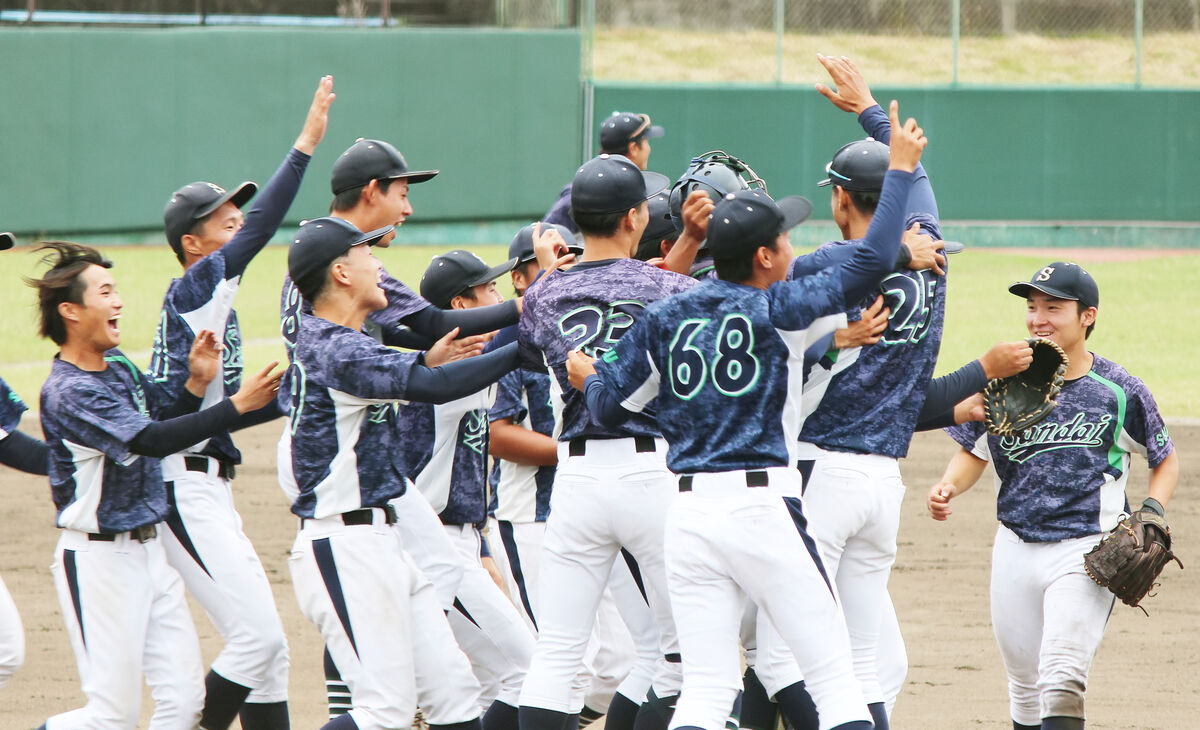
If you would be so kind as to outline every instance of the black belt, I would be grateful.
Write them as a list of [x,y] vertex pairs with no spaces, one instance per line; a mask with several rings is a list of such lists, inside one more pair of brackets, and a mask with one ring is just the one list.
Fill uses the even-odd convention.
[[[374,523],[374,516],[373,509],[369,508],[365,508],[343,513],[339,516],[345,526],[351,526],[370,525]],[[397,514],[393,505],[386,504],[378,509],[383,509],[385,516],[385,521],[387,525],[394,525],[398,520]],[[310,520],[302,517],[301,522],[301,529]]]
[[[653,436],[633,436],[636,453],[651,453],[656,452],[656,441]],[[585,438],[577,438],[569,441],[569,456],[575,457],[586,455],[586,445],[589,439]]]
[[221,478],[227,480],[231,480],[235,477],[236,469],[233,463],[205,456],[192,455],[184,457],[184,461],[186,470],[194,472],[198,472],[207,474],[209,471],[209,462],[210,458],[218,464],[217,475]]
[[[131,538],[143,543],[155,538],[157,534],[156,526],[153,524],[136,527],[127,533]],[[116,538],[125,533],[88,533],[88,541],[115,542]]]
[[[764,487],[769,486],[769,475],[767,471],[763,470],[744,471],[746,487]],[[679,476],[678,487],[680,492],[690,492],[693,488],[693,475],[688,474]]]

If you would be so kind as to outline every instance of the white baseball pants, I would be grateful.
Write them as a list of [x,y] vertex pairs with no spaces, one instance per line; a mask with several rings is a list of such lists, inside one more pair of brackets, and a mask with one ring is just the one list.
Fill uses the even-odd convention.
[[815,545],[805,532],[805,519],[800,500],[801,476],[793,467],[764,469],[770,485],[752,488],[746,471],[691,475],[690,490],[679,495],[669,514],[666,530],[667,571],[683,660],[683,690],[670,727],[723,728],[741,684],[739,633],[747,599],[754,601],[791,648],[820,714],[821,730],[870,718],[854,675],[845,623]]
[[[659,632],[654,679],[654,691],[661,697],[677,694],[680,684],[679,651],[667,588],[663,551],[663,532],[667,509],[676,496],[675,478],[665,467],[666,444],[661,439],[587,439],[582,455],[571,456],[568,443],[559,444],[559,458],[541,559],[538,600],[534,607],[539,629],[537,645],[521,694],[520,705],[571,713],[571,685],[582,666],[600,600],[623,546],[633,555],[639,566]],[[638,442],[651,442],[654,450],[638,452]]]
[[25,654],[25,646],[22,623],[15,604],[1,578],[0,581],[0,690],[4,687],[23,663]]
[[164,524],[157,525],[159,537],[141,543],[124,532],[110,541],[90,540],[87,533],[64,529],[58,543],[51,569],[87,702],[83,707],[47,719],[47,730],[113,730],[134,728],[139,720],[144,673],[156,705],[149,726],[152,730],[193,730],[199,722],[205,694],[201,653],[179,574],[168,564],[161,540]]
[[1024,725],[1039,725],[1043,717],[1059,716],[1084,718],[1084,698],[1090,666],[1098,648],[1116,597],[1093,581],[1085,573],[1083,556],[1099,542],[1101,535],[1048,543],[1025,543],[1007,527],[1000,525],[994,543],[991,579],[991,612],[994,631],[1009,679],[1010,712],[1013,720]]
[[242,520],[235,507],[230,482],[217,476],[218,463],[212,458],[190,456],[208,463],[208,473],[184,469],[184,455],[176,454],[163,458],[163,471],[176,511],[167,519],[163,540],[169,562],[181,575],[189,593],[194,596],[226,643],[211,665],[212,670],[231,682],[250,688],[247,703],[274,703],[287,701],[289,650],[268,578],[252,544],[242,529]]

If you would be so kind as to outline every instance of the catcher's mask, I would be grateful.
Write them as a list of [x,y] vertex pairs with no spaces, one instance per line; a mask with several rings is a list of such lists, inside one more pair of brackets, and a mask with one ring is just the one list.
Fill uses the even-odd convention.
[[760,189],[767,193],[766,183],[743,161],[722,150],[712,150],[692,159],[687,169],[671,188],[669,195],[670,218],[678,232],[683,231],[682,205],[694,190],[704,190],[716,204],[728,194],[749,189]]

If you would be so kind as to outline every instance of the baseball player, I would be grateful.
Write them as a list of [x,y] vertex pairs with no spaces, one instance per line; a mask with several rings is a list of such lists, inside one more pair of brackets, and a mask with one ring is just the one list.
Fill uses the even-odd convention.
[[[245,730],[283,730],[289,726],[287,703],[288,647],[267,576],[242,526],[233,501],[231,481],[242,456],[227,432],[163,459],[171,512],[164,543],[168,558],[226,643],[205,679],[206,699],[201,726],[207,730],[224,730],[240,715]],[[242,373],[241,337],[233,300],[246,267],[276,232],[300,187],[309,160],[326,129],[329,108],[334,98],[332,77],[322,77],[300,135],[245,217],[240,210],[258,190],[250,181],[228,191],[208,182],[189,183],[172,194],[164,213],[167,240],[185,271],[167,287],[148,374],[171,394],[179,393],[188,377],[187,357],[192,339],[203,328],[224,334],[223,376],[213,381],[204,399],[206,408],[237,389]],[[273,405],[259,413],[260,422],[280,416],[282,412]]]
[[[483,700],[491,705],[489,722],[505,716],[510,727],[517,725],[517,704],[521,685],[533,650],[533,637],[514,606],[482,564],[481,555],[487,545],[480,528],[486,525],[489,500],[487,477],[488,443],[487,410],[495,400],[494,385],[444,404],[406,403],[398,406],[399,442],[408,465],[406,474],[437,513],[463,564],[449,622],[483,686]],[[494,281],[516,265],[515,258],[491,268],[468,250],[456,250],[434,257],[421,278],[421,297],[442,309],[464,310],[502,303]]]
[[188,360],[190,374],[181,392],[173,396],[145,375],[120,352],[122,303],[106,259],[92,248],[57,241],[43,246],[50,269],[31,284],[38,290],[41,334],[60,346],[41,394],[41,422],[50,452],[48,471],[59,527],[63,530],[51,568],[88,704],[81,708],[49,718],[44,728],[134,728],[140,713],[143,671],[157,704],[150,727],[189,729],[199,723],[204,691],[199,646],[178,573],[168,565],[159,534],[169,507],[159,459],[245,422],[242,416],[273,401],[280,375],[271,373],[277,362],[249,377],[232,397],[196,412],[220,366],[221,352],[213,331],[198,332]]
[[[289,273],[303,299],[311,303],[312,313],[301,313],[295,336],[289,450],[280,464],[281,486],[293,482],[297,493],[291,511],[302,519],[290,562],[294,585],[302,611],[320,630],[333,661],[349,688],[352,710],[324,725],[329,730],[348,728],[406,728],[412,723],[417,697],[414,643],[438,633],[446,620],[431,584],[414,565],[394,528],[398,516],[390,501],[407,491],[406,464],[397,442],[395,400],[446,402],[479,390],[516,365],[515,346],[434,369],[419,364],[417,354],[393,351],[362,332],[368,313],[387,306],[387,296],[380,284],[383,268],[367,246],[394,232],[391,226],[364,233],[339,217],[309,221],[298,233],[289,252]],[[437,660],[425,650],[423,658]]]
[[[651,150],[649,140],[662,137],[665,132],[661,126],[652,124],[649,115],[615,111],[600,124],[600,140],[601,154],[623,155],[642,170],[646,170]],[[567,184],[543,219],[547,223],[564,227],[577,234],[580,230],[570,213],[572,184]]]
[[1040,423],[1017,435],[1001,437],[988,435],[979,422],[946,429],[963,448],[952,457],[941,480],[930,489],[926,504],[935,520],[945,520],[952,514],[948,503],[977,482],[989,462],[994,466],[999,524],[992,555],[991,612],[994,631],[1007,672],[1011,714],[1014,730],[1081,730],[1085,725],[1084,695],[1090,668],[1114,602],[1114,596],[1086,575],[1082,558],[1130,509],[1125,490],[1133,451],[1145,457],[1150,467],[1149,495],[1140,508],[1162,516],[1177,484],[1179,465],[1173,444],[1148,387],[1121,366],[1089,351],[1086,342],[1098,320],[1099,290],[1094,278],[1076,263],[1055,262],[1037,270],[1028,282],[1013,283],[1008,291],[1026,300],[1025,323],[1030,336],[1048,338],[1064,349],[1070,361],[1056,408]]
[[[27,473],[45,475],[47,471],[48,451],[45,443],[18,430],[22,413],[28,409],[21,398],[0,378],[0,463]],[[4,584],[0,578],[0,690],[4,687],[24,661],[25,645],[22,626],[17,608]],[[14,247],[15,239],[11,233],[3,232],[0,236],[0,251]]]
[[659,628],[660,655],[649,711],[664,717],[679,688],[679,657],[666,587],[662,551],[662,526],[674,489],[664,461],[665,448],[653,419],[644,415],[616,429],[601,427],[589,413],[580,394],[569,387],[565,365],[568,351],[581,349],[590,354],[606,353],[651,302],[690,288],[695,281],[630,258],[648,222],[646,199],[666,188],[667,179],[660,174],[645,172],[624,156],[602,154],[581,166],[571,186],[571,214],[586,241],[582,261],[569,270],[550,273],[527,291],[518,342],[526,366],[549,369],[559,455],[541,561],[541,596],[536,608],[539,632],[537,646],[521,695],[521,730],[558,729],[570,711],[570,684],[580,668],[600,597],[622,546],[636,559]]
[[[505,576],[510,596],[534,633],[538,627],[533,607],[538,602],[541,552],[558,454],[548,374],[521,368],[500,378],[495,405],[489,411],[489,450],[495,459],[491,477],[493,497],[489,536],[496,562]],[[581,727],[606,715],[605,727],[614,730],[631,728],[651,682],[658,660],[658,637],[653,615],[631,571],[632,557],[624,553],[625,560],[614,561],[608,589],[604,592],[585,658],[585,670],[577,680],[577,691],[583,695],[579,711]],[[533,223],[521,228],[510,243],[509,256],[518,262],[510,275],[518,297],[536,280],[539,270],[533,243],[535,235],[548,235],[552,225]],[[568,255],[579,256],[584,251],[567,228],[554,227],[567,245]],[[497,333],[496,342],[516,337],[516,326]]]
[[[882,290],[889,308],[888,328],[875,345],[839,351],[828,371],[811,378],[807,388],[824,394],[803,423],[798,463],[805,474],[805,506],[811,518],[811,531],[838,591],[853,647],[855,667],[876,728],[888,728],[886,703],[899,691],[907,661],[902,652],[880,669],[879,647],[881,630],[898,633],[886,583],[895,557],[900,505],[904,490],[897,461],[906,454],[936,360],[941,335],[946,277],[934,269],[892,271],[862,302],[852,302],[853,310],[870,306]],[[808,275],[853,252],[875,217],[889,163],[890,122],[849,60],[818,57],[837,83],[837,93],[825,91],[839,108],[855,111],[870,138],[845,145],[834,157],[822,186],[832,186],[831,208],[844,240],[827,244],[810,256],[798,258],[791,271],[794,279]],[[936,202],[923,167],[918,165],[905,207],[906,227],[915,223],[929,236],[940,239]],[[760,654],[781,643],[768,632],[758,636]],[[882,688],[880,672],[886,672],[888,691]],[[768,677],[760,668],[759,676],[766,684]],[[813,728],[812,720],[797,727]]]
[[[865,296],[891,269],[900,245],[904,212],[925,140],[914,119],[901,128],[895,101],[889,118],[895,142],[875,217],[866,233],[866,241],[841,267],[786,284],[794,260],[787,232],[812,211],[804,198],[787,198],[777,203],[759,189],[731,194],[715,206],[706,236],[719,278],[652,307],[603,361],[572,373],[578,388],[589,370],[601,374],[588,385],[588,405],[604,422],[642,411],[657,397],[655,411],[669,445],[668,464],[679,477],[680,498],[671,509],[666,533],[668,577],[684,661],[684,686],[671,727],[721,728],[741,686],[738,637],[746,597],[766,612],[796,657],[818,710],[821,728],[871,728],[870,715],[853,674],[849,640],[833,587],[807,529],[801,501],[802,477],[794,468],[801,417],[800,398],[804,351],[820,327],[831,331],[847,304]],[[587,358],[576,356],[573,365],[587,365]]]

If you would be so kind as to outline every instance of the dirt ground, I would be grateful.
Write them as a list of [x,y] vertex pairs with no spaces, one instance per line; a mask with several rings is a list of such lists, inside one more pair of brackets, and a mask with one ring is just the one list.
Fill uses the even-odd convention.
[[[990,474],[976,488],[956,501],[956,512],[947,524],[931,521],[924,507],[924,495],[956,447],[944,434],[919,434],[902,469],[909,489],[904,505],[899,557],[890,583],[909,651],[910,671],[893,720],[893,727],[956,730],[972,728],[1010,729],[1004,673],[990,627],[987,590],[991,544],[995,526]],[[1089,729],[1193,729],[1200,713],[1200,641],[1197,637],[1200,596],[1200,573],[1196,547],[1200,529],[1200,425],[1171,429],[1182,460],[1182,480],[1168,511],[1177,540],[1177,551],[1189,570],[1166,569],[1160,594],[1146,603],[1151,615],[1117,604],[1093,670],[1088,695]],[[48,716],[83,704],[78,677],[48,568],[57,537],[46,481],[0,468],[0,573],[21,610],[27,644],[27,662],[0,696],[0,728],[35,728]],[[325,710],[320,638],[314,627],[299,614],[286,563],[296,524],[274,479],[274,450],[279,424],[267,424],[239,435],[246,463],[234,485],[247,532],[265,564],[291,644],[292,666],[290,681],[293,727],[319,728]],[[221,642],[198,609],[194,612],[207,661],[212,659]],[[1146,469],[1137,464],[1129,494],[1139,502],[1145,493]],[[148,695],[143,707],[143,728],[149,704]]]

